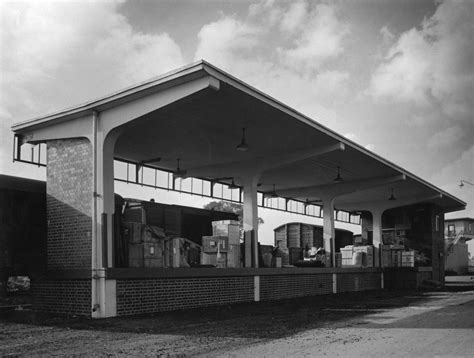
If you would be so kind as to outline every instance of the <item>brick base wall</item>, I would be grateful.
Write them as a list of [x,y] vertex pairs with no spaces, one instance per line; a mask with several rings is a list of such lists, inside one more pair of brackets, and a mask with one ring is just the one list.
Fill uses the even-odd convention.
[[307,274],[303,275],[286,275],[264,276],[260,276],[260,296],[261,300],[275,300],[296,297],[308,296],[326,294],[332,293],[332,274]]
[[243,302],[250,302],[254,300],[254,276],[244,276],[242,277],[216,277],[194,278],[171,278],[133,279],[117,280],[116,286],[117,298],[117,315],[127,315],[184,309],[222,305]]
[[31,284],[31,288],[34,300],[34,308],[39,311],[46,312],[69,314],[85,315],[90,317],[91,313],[91,279],[66,280],[50,279],[48,280],[34,280]]
[[342,273],[337,275],[337,292],[348,292],[370,290],[381,289],[381,277],[380,273],[370,272],[365,273],[361,272],[355,273]]
[[418,289],[422,285],[424,280],[432,280],[433,276],[432,271],[419,271],[415,268],[416,269],[398,270],[386,270],[384,274],[384,287],[388,289]]

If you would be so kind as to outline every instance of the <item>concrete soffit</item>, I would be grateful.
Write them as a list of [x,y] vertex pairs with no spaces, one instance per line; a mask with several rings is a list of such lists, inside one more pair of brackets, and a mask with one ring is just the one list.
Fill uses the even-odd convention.
[[[179,86],[188,87],[204,78],[207,80],[206,88],[219,90],[221,82],[226,84],[263,102],[330,137],[334,142],[334,148],[318,148],[302,153],[291,153],[284,156],[278,156],[277,161],[270,158],[254,161],[265,170],[297,161],[301,159],[319,155],[317,150],[343,150],[349,148],[365,155],[401,174],[393,177],[380,178],[376,177],[357,182],[349,182],[342,186],[323,185],[318,187],[304,188],[296,188],[280,191],[280,195],[291,194],[296,197],[307,191],[313,192],[326,190],[335,195],[343,195],[352,191],[383,185],[399,180],[411,179],[425,186],[435,193],[439,193],[453,201],[460,207],[467,204],[398,166],[327,128],[271,97],[212,65],[202,60],[192,64],[150,80],[101,98],[54,114],[33,119],[13,125],[12,129],[16,134],[25,135],[24,142],[38,142],[66,134],[69,128],[75,128],[74,136],[90,137],[92,125],[89,119],[94,111],[99,112],[102,120],[110,122],[104,136],[113,128],[132,120],[141,114],[152,110],[153,105],[152,101],[146,102],[146,98],[150,98],[155,95],[165,96],[168,91]],[[219,163],[207,168],[190,168],[188,172],[190,176],[212,175],[222,172],[235,163]],[[121,116],[131,116],[116,123],[110,119],[119,112],[122,107],[127,109]],[[179,95],[184,97],[192,93],[192,90],[175,92],[177,101]],[[171,94],[167,101],[160,99],[163,106],[173,100]],[[142,101],[146,105],[142,108],[137,108]],[[198,91],[200,87],[196,86],[192,89]],[[243,165],[253,165],[250,163],[239,163]]]

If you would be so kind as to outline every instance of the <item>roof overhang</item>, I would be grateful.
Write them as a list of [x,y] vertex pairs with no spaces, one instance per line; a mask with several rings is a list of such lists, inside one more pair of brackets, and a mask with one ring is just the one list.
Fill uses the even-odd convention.
[[[113,94],[57,113],[15,124],[12,129],[16,134],[25,135],[46,129],[51,131],[49,138],[54,138],[55,126],[70,126],[95,112],[102,113],[131,105],[138,100],[160,94],[177,86],[185,86],[204,77],[208,78],[213,85],[144,114],[126,125],[115,146],[115,156],[136,162],[143,162],[151,158],[161,158],[156,167],[171,170],[176,169],[176,159],[180,158],[182,168],[188,169],[189,175],[205,178],[233,177],[238,185],[241,176],[251,169],[261,171],[259,191],[270,192],[275,184],[276,192],[286,193],[285,197],[306,200],[318,199],[328,193],[336,197],[335,205],[340,209],[351,208],[362,209],[366,206],[387,201],[393,189],[400,205],[421,202],[430,202],[439,206],[446,212],[457,211],[465,208],[466,203],[324,126],[258,90],[204,61],[199,62]],[[246,128],[246,138],[250,150],[243,152],[235,150],[241,139],[242,128]],[[333,182],[338,170],[344,180],[343,184]]]

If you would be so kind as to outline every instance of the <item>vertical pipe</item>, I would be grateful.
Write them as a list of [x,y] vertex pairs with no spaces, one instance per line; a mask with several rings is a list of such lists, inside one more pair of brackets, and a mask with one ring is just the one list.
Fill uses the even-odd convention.
[[16,147],[17,141],[17,135],[15,134],[13,138],[13,152],[12,154],[13,162],[15,162]]
[[97,257],[97,240],[98,242],[97,221],[97,139],[98,115],[96,111],[92,111],[92,130],[93,132],[92,137],[93,171],[92,175],[93,187],[93,196],[92,219],[92,289],[92,307],[93,313],[99,309],[99,302],[97,282],[97,270],[98,266]]

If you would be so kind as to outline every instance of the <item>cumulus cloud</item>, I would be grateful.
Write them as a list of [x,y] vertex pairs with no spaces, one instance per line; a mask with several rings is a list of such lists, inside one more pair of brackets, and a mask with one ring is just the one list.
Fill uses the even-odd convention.
[[234,58],[241,56],[249,51],[257,45],[257,37],[260,31],[257,27],[243,22],[231,17],[223,17],[222,19],[203,26],[198,34],[198,47],[195,56],[196,59],[207,59],[210,57],[217,63],[227,65],[232,62]]
[[2,73],[2,91],[7,97],[3,106],[10,110],[15,107],[17,98],[22,98],[22,103],[29,112],[36,112],[66,103],[70,104],[88,98],[78,98],[78,96],[95,97],[162,73],[183,63],[180,49],[167,33],[153,35],[135,32],[125,18],[117,12],[119,4],[112,2],[86,3],[60,3],[32,2],[30,3],[7,3],[2,6],[3,13],[1,31],[2,47],[9,51],[2,51],[1,69]]
[[432,148],[441,148],[449,146],[454,144],[458,142],[462,138],[463,138],[465,134],[462,128],[456,126],[452,126],[436,133],[428,140],[428,146]]
[[[163,73],[184,63],[180,48],[167,33],[149,34],[135,31],[124,16],[119,13],[120,4],[116,2],[54,2],[34,1],[30,2],[1,2],[0,51],[0,90],[2,94],[0,99],[1,133],[2,138],[11,138],[10,125],[14,122],[43,114],[107,94],[121,88]],[[11,156],[9,145],[8,152],[2,156]]]
[[282,20],[280,24],[280,29],[284,32],[291,34],[305,25],[305,19],[307,15],[308,8],[308,4],[303,1],[299,1],[290,5],[289,9],[283,15]]
[[395,37],[395,36],[392,32],[387,25],[385,26],[383,26],[380,30],[383,40],[384,43],[390,43]]
[[402,34],[393,46],[388,51],[385,62],[378,67],[372,78],[369,92],[376,98],[387,99],[400,102],[413,103],[422,108],[440,109],[444,115],[452,119],[464,121],[472,120],[473,106],[474,101],[472,88],[474,81],[474,74],[471,69],[474,62],[473,23],[472,18],[473,3],[469,1],[445,1],[440,4],[432,17],[424,21],[420,28],[414,28]]
[[307,69],[317,69],[326,61],[342,53],[344,49],[343,44],[343,39],[348,33],[348,26],[338,19],[336,9],[332,6],[324,4],[317,5],[312,11],[306,12],[304,3],[300,5],[297,3],[290,8],[282,23],[282,28],[292,30],[297,27],[297,20],[302,30],[298,37],[294,40],[294,44],[289,48],[278,48],[282,61],[288,65],[295,65]]
[[[304,113],[327,125],[334,123],[336,115],[331,107],[347,94],[349,72],[327,68],[322,65],[343,51],[342,40],[348,27],[338,19],[336,10],[329,5],[313,6],[310,2],[302,1],[291,3],[264,1],[250,6],[248,17],[244,19],[238,19],[233,16],[224,16],[218,20],[202,27],[198,35],[198,43],[195,55],[196,60],[203,58],[220,67],[231,72],[240,78]],[[275,38],[279,39],[276,47]]]

